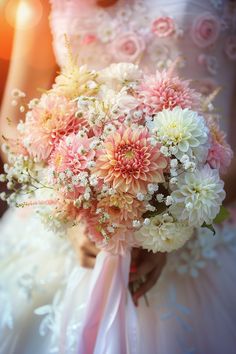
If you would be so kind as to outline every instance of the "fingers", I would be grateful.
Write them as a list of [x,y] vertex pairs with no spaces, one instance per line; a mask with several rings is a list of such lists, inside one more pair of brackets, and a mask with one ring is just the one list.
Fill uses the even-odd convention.
[[99,253],[99,249],[96,247],[94,242],[89,239],[86,233],[86,229],[83,224],[81,224],[76,227],[70,229],[69,234],[69,238],[71,241],[74,247],[78,259],[81,266],[87,268],[93,268],[95,264],[97,254]]
[[92,257],[86,254],[82,253],[78,253],[80,266],[84,268],[90,268],[90,269],[94,268],[96,260],[96,257]]
[[93,242],[86,237],[85,239],[81,239],[79,243],[80,250],[86,253],[90,256],[96,257],[100,250],[95,246],[94,242]]
[[162,267],[158,267],[154,269],[147,275],[146,279],[138,289],[133,295],[133,300],[136,305],[138,305],[138,299],[147,293],[156,283],[162,271]]
[[134,272],[130,274],[130,281],[136,281],[140,279],[147,274],[152,270],[154,265],[153,264],[149,259],[146,258],[141,261],[143,262],[139,262],[141,263],[137,265],[136,272]]

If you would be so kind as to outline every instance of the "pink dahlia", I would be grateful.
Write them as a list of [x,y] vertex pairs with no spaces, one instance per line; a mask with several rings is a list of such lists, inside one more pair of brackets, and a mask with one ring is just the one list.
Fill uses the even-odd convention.
[[52,154],[50,160],[50,164],[54,169],[56,173],[65,172],[65,170],[69,170],[75,175],[84,170],[88,167],[88,162],[94,158],[95,152],[90,148],[91,140],[87,136],[81,137],[73,133],[68,136],[61,139],[59,143]]
[[226,173],[229,166],[231,162],[233,155],[232,149],[230,147],[226,140],[226,136],[224,132],[220,130],[219,126],[216,122],[211,119],[208,119],[207,123],[210,130],[211,136],[211,145],[209,150],[208,153],[207,161],[212,168],[214,168],[219,169],[220,173]]
[[200,105],[200,95],[194,90],[189,87],[190,82],[186,80],[180,80],[178,76],[174,76],[171,70],[161,72],[157,71],[155,76],[147,76],[140,88],[140,97],[146,107],[149,114],[154,114],[165,109],[172,109],[177,106],[181,107],[182,109],[186,108],[195,109]]
[[160,148],[158,145],[152,146],[150,142],[150,136],[146,128],[145,129],[134,131],[130,128],[120,128],[116,133],[108,137],[107,141],[103,144],[103,149],[99,152],[95,170],[98,176],[102,178],[106,183],[110,183],[111,186],[118,191],[128,192],[135,195],[139,192],[147,193],[147,184],[154,183],[164,182],[163,169],[165,169],[167,165],[167,161],[160,152]]
[[78,132],[81,127],[87,125],[86,120],[80,117],[76,117],[77,106],[75,102],[68,101],[65,97],[59,96],[52,94],[43,94],[38,105],[28,112],[26,116],[25,129],[24,133],[25,143],[29,152],[33,157],[37,157],[41,160],[47,160],[57,144],[62,137],[73,132]]

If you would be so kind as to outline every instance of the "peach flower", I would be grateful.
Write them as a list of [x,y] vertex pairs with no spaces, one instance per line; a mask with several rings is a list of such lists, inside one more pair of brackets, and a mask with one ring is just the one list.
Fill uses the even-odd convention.
[[78,132],[82,126],[87,126],[87,123],[85,119],[76,117],[77,106],[75,102],[68,101],[65,97],[59,96],[52,94],[43,94],[38,104],[32,110],[27,113],[25,125],[23,134],[24,136],[25,145],[32,156],[42,160],[47,160],[57,144],[62,137],[73,132]]
[[195,18],[191,31],[191,35],[193,40],[196,45],[202,48],[204,48],[214,44],[218,37],[220,32],[221,26],[219,18],[218,18],[210,13],[204,13]]
[[110,47],[112,55],[113,55],[114,59],[120,62],[133,62],[138,59],[142,52],[144,51],[145,47],[145,43],[142,37],[134,33],[130,32],[121,35],[115,38],[111,44],[111,47]]
[[146,128],[145,129],[134,131],[130,128],[125,129],[123,126],[114,134],[108,137],[106,141],[103,145],[103,149],[99,152],[95,170],[96,174],[103,179],[105,183],[109,183],[116,191],[127,192],[136,195],[138,192],[147,193],[147,184],[152,183],[159,183],[164,182],[163,170],[167,167],[167,161],[160,152],[160,148],[158,145],[152,146],[150,142],[150,136]]
[[116,193],[113,195],[111,195],[104,198],[98,203],[98,207],[103,209],[111,216],[112,222],[117,223],[123,223],[132,225],[132,221],[141,218],[142,214],[145,212],[145,208],[143,202],[138,201],[134,196],[128,193]]
[[167,37],[172,35],[175,31],[175,25],[173,19],[169,17],[158,17],[152,24],[152,32],[156,34],[159,37]]

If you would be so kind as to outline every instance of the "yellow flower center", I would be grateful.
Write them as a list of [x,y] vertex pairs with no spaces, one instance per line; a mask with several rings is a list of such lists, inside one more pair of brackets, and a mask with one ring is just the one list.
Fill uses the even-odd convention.
[[131,151],[127,151],[125,154],[125,156],[127,159],[131,159],[134,158],[135,155],[133,151],[129,150]]

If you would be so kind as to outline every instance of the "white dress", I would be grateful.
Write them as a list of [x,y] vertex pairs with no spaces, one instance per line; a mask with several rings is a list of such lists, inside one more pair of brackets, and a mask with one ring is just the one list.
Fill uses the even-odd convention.
[[[92,68],[104,67],[112,62],[137,62],[148,71],[164,68],[180,55],[179,71],[183,77],[194,79],[194,85],[207,96],[218,86],[223,87],[215,102],[216,110],[222,117],[222,126],[231,136],[233,124],[230,120],[236,74],[236,3],[222,0],[121,0],[109,8],[98,8],[93,1],[69,0],[51,0],[52,12],[50,17],[55,54],[60,67],[66,62],[65,33],[70,39],[73,51],[80,63],[85,63]],[[47,354],[51,352],[65,354],[91,354],[78,352],[78,335],[88,296],[92,271],[79,267],[75,254],[69,242],[44,229],[37,217],[22,211],[9,210],[2,219],[0,227],[0,354]],[[157,284],[148,293],[149,307],[142,298],[137,308],[126,316],[133,329],[132,339],[126,353],[144,354],[235,354],[236,347],[236,223],[231,220],[217,229],[215,238],[203,231],[190,240],[183,249],[168,255],[167,263]],[[119,346],[113,344],[95,349],[97,354],[127,354],[119,351]],[[109,333],[101,333],[101,342],[106,339],[112,343]]]

